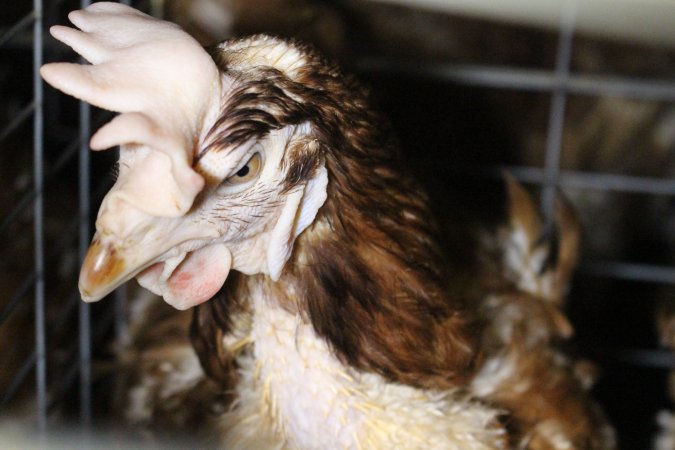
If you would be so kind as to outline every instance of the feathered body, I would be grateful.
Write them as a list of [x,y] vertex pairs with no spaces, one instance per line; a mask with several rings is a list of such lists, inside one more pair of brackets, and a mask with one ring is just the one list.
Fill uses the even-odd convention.
[[[574,373],[575,365],[556,349],[556,341],[572,333],[559,308],[576,257],[578,231],[569,207],[559,205],[556,252],[540,241],[544,230],[526,193],[509,179],[510,220],[494,238],[485,240],[485,259],[472,281],[457,281],[440,249],[441,234],[429,210],[428,199],[401,164],[392,131],[370,107],[366,90],[306,47],[265,36],[228,41],[210,50],[213,62],[175,27],[116,4],[98,3],[70,17],[85,33],[59,27],[52,33],[96,63],[90,70],[55,65],[43,68],[43,76],[63,90],[123,113],[95,135],[91,145],[98,148],[122,143],[120,178],[103,202],[92,247],[84,261],[79,284],[84,299],[95,301],[131,276],[181,310],[195,305],[189,336],[206,375],[217,383],[218,402],[226,407],[210,421],[188,412],[190,399],[215,397],[183,341],[162,350],[170,362],[163,373],[141,363],[128,397],[138,422],[152,424],[154,417],[182,426],[210,422],[223,448],[278,449],[347,448],[491,449],[508,448],[555,449],[612,449],[614,437]],[[124,83],[111,83],[111,71],[124,78],[123,68],[144,53],[149,80],[168,79],[160,85],[149,83],[129,104],[113,90],[126,93]],[[170,48],[190,67],[187,79],[181,71],[167,71],[160,53]],[[131,34],[120,37],[108,22],[130,27]],[[150,36],[158,36],[157,52],[145,51]],[[175,108],[165,115],[155,108],[173,101]],[[150,355],[157,341],[141,352]]]
[[[572,329],[559,308],[576,258],[579,229],[568,206],[560,204],[561,251],[551,266],[549,249],[537,243],[544,229],[528,196],[513,182],[509,182],[512,222],[485,246],[484,266],[469,290],[455,285],[439,246],[439,232],[430,214],[426,196],[401,166],[392,134],[383,121],[368,108],[367,94],[359,85],[303,47],[290,46],[295,56],[284,63],[301,68],[293,81],[278,68],[261,67],[233,77],[239,80],[213,132],[214,144],[236,138],[243,141],[274,126],[307,120],[317,123],[317,154],[306,151],[290,158],[289,185],[312,175],[312,165],[324,158],[329,175],[327,200],[311,226],[298,237],[292,256],[280,279],[273,283],[267,276],[232,276],[214,300],[196,307],[191,337],[206,372],[233,396],[230,409],[214,421],[224,448],[561,448],[612,448],[612,432],[574,374],[574,364],[553,348],[557,339],[569,337]],[[282,60],[289,45],[263,36],[225,44],[213,53],[222,70],[232,73],[228,48],[240,59],[247,59],[246,52],[268,51]]]
[[[436,245],[436,230],[427,208],[426,199],[415,182],[403,174],[391,133],[368,108],[365,92],[356,82],[303,48],[260,37],[224,45],[215,58],[228,73],[233,73],[231,55],[247,63],[262,53],[267,60],[284,61],[276,66],[246,67],[232,93],[214,131],[214,143],[226,142],[235,133],[250,129],[260,133],[278,124],[309,121],[315,124],[317,146],[289,155],[288,186],[310,177],[319,161],[324,160],[329,176],[327,199],[312,225],[298,238],[292,257],[277,283],[262,275],[228,282],[219,298],[197,308],[193,337],[207,368],[230,373],[215,375],[233,384],[238,396],[237,407],[223,418],[226,440],[236,448],[259,448],[260,430],[270,429],[268,440],[281,448],[354,447],[358,441],[371,448],[385,448],[405,443],[412,447],[442,447],[493,448],[504,438],[494,410],[471,400],[456,388],[463,386],[475,363],[478,328],[469,306],[448,296],[451,286],[443,272],[443,258]],[[232,353],[225,344],[233,328],[237,337]],[[216,327],[204,323],[219,318]],[[207,350],[223,343],[216,353]],[[214,308],[230,311],[215,314]]]

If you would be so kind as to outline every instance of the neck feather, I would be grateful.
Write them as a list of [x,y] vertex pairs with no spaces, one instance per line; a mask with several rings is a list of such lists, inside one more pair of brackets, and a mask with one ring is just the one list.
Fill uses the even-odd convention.
[[[476,362],[475,348],[478,331],[468,304],[452,296],[452,287],[447,282],[444,259],[439,250],[436,228],[429,212],[426,198],[415,183],[398,170],[390,148],[378,161],[377,152],[352,149],[334,157],[328,156],[326,162],[330,180],[328,198],[314,225],[301,235],[282,282],[294,286],[299,310],[313,325],[318,335],[327,340],[331,347],[344,362],[361,369],[376,372],[392,380],[419,386],[445,388],[465,382]],[[359,160],[358,154],[369,154],[369,160]]]

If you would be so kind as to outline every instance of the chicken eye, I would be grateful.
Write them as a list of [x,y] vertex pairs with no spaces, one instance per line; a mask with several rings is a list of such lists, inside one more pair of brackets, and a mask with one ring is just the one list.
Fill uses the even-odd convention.
[[246,164],[242,167],[233,175],[227,178],[224,183],[232,185],[240,184],[245,183],[249,181],[254,179],[259,173],[261,168],[261,158],[259,153],[256,153],[248,160]]

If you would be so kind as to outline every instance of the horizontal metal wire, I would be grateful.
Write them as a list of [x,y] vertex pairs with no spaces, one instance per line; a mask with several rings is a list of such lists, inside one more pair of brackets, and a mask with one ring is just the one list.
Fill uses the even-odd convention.
[[616,262],[594,261],[583,264],[580,269],[584,273],[600,277],[621,279],[634,281],[667,284],[675,284],[675,267],[646,264]]
[[[80,138],[78,137],[72,141],[60,152],[59,157],[51,167],[47,171],[45,178],[45,184],[49,184],[65,165],[76,155],[80,145]],[[36,191],[33,189],[26,191],[10,212],[6,214],[0,223],[0,234],[18,218],[22,212],[28,208],[36,197]],[[97,125],[101,124],[113,115],[110,113],[105,113],[96,121]]]
[[11,122],[0,131],[0,142],[6,138],[25,121],[30,118],[35,109],[35,102],[33,101],[27,105],[19,111]]
[[62,378],[57,387],[53,388],[51,397],[48,403],[47,410],[48,414],[51,414],[58,405],[63,401],[68,390],[75,382],[77,378],[79,366],[72,362],[68,367],[66,374]]
[[[52,412],[57,405],[63,401],[64,397],[68,390],[78,378],[79,366],[76,362],[79,349],[77,341],[68,349],[67,354],[70,356],[66,359],[73,361],[69,365],[68,371],[59,384],[52,387],[52,396],[47,411]],[[106,333],[113,327],[115,310],[112,309],[105,314],[103,318],[97,321],[97,326],[92,339],[94,345],[98,343],[104,338]]]
[[49,323],[50,329],[55,330],[62,329],[68,319],[74,312],[77,306],[81,300],[79,290],[76,286],[66,298],[65,304],[62,309],[56,319]]
[[[26,192],[23,195],[12,210],[6,214],[2,221],[0,223],[0,234],[4,232],[6,228],[12,224],[32,203],[35,199],[37,195],[35,189],[31,189]],[[61,154],[59,159],[50,169],[45,177],[45,183],[47,184],[51,182],[65,163],[75,155],[79,144],[79,139],[67,146],[65,150]]]
[[[675,179],[609,174],[597,172],[590,172],[564,170],[560,172],[559,184],[565,187],[600,190],[659,195],[675,195]],[[510,173],[518,180],[526,183],[539,184],[543,183],[545,175],[543,169],[537,167],[515,166],[507,166],[489,170],[491,176],[500,177],[503,171]]]
[[[12,400],[30,372],[34,368],[36,361],[36,353],[34,349],[31,354],[25,359],[20,368],[14,376],[11,383],[3,394],[0,400],[0,411]],[[59,330],[64,326],[67,319],[73,312],[80,299],[78,290],[74,289],[70,296],[69,295],[66,303],[55,320],[50,323],[52,330]]]
[[665,101],[670,102],[675,101],[675,84],[672,80],[654,79],[572,73],[566,79],[560,80],[553,70],[519,68],[506,66],[449,64],[436,63],[426,64],[403,62],[379,58],[368,58],[356,63],[356,69],[360,71],[382,73],[397,73],[454,82],[468,85],[495,88],[510,89],[534,92],[551,92],[562,88],[569,93],[596,96],[615,96],[643,100]]
[[32,189],[25,193],[18,201],[12,210],[4,216],[3,220],[0,223],[0,235],[4,232],[6,228],[10,226],[19,216],[23,212],[31,205],[36,196],[36,193],[34,189]]
[[[35,271],[32,271],[22,282],[19,288],[15,291],[7,304],[5,305],[0,313],[0,325],[2,325],[7,318],[17,306],[37,280],[37,276]],[[77,228],[77,220],[71,220],[71,222],[67,225],[63,231],[63,235],[67,237],[56,242],[57,244],[47,257],[47,261],[51,264],[56,257],[62,252],[64,248],[75,239]]]
[[13,310],[17,307],[20,302],[33,286],[36,280],[36,273],[32,272],[29,276],[24,279],[19,287],[12,295],[9,301],[5,304],[0,312],[0,325],[2,325],[9,316]]
[[8,42],[17,34],[26,29],[32,24],[35,19],[35,13],[33,10],[17,22],[0,36],[0,48],[4,46]]
[[[0,325],[2,325],[9,315],[18,305],[23,297],[27,294],[28,290],[33,286],[37,279],[36,272],[33,270],[22,282],[20,286],[12,295],[9,301],[0,312]],[[50,265],[56,257],[63,252],[66,247],[72,244],[72,242],[77,236],[77,232],[79,221],[79,217],[73,217],[66,225],[62,231],[62,235],[67,238],[58,240],[56,244],[49,252],[46,259]],[[98,184],[94,196],[98,198],[102,195],[109,186],[111,182],[110,180],[104,180]]]
[[[66,306],[66,313],[61,316],[55,329],[61,328],[69,317],[72,315],[81,301],[79,291],[75,289],[69,299]],[[68,386],[74,381],[74,378],[77,373],[78,366],[75,364],[69,364],[70,367],[61,384]],[[58,386],[52,390],[53,394],[48,407],[48,411],[52,410],[54,404],[58,403],[56,399],[61,396],[61,388]],[[69,355],[65,360],[71,360],[74,347],[72,344],[67,354]]]
[[12,400],[36,364],[36,352],[34,350],[24,362],[12,379],[12,380],[8,387],[0,399],[0,411]]
[[603,349],[601,353],[605,355],[609,355],[614,359],[621,362],[635,366],[646,368],[663,369],[675,369],[675,356],[671,351],[663,349],[646,349],[642,348],[636,349]]

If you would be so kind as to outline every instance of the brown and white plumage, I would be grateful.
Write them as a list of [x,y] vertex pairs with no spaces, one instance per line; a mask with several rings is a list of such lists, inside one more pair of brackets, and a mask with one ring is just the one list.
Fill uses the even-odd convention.
[[[559,307],[575,258],[577,233],[568,210],[561,208],[559,251],[551,264],[550,252],[535,245],[542,230],[528,196],[510,181],[511,222],[492,248],[492,262],[503,269],[491,272],[490,282],[463,291],[455,284],[439,246],[440,235],[423,193],[401,164],[391,130],[369,109],[367,92],[356,82],[303,46],[264,36],[225,42],[211,50],[212,63],[189,37],[174,27],[120,5],[100,3],[70,16],[83,33],[60,27],[53,34],[89,59],[95,66],[47,66],[42,73],[48,81],[63,90],[98,105],[124,113],[93,137],[94,147],[122,144],[120,178],[104,201],[97,223],[97,233],[82,270],[80,285],[84,298],[94,301],[133,276],[178,309],[195,307],[190,337],[205,373],[217,384],[228,407],[214,424],[224,448],[534,448],[612,448],[612,433],[574,375],[574,366],[552,344],[572,332]],[[197,360],[188,352],[163,375],[154,377],[154,385],[141,392],[148,417],[185,413],[179,408],[162,408],[162,389],[170,389],[172,377]],[[190,390],[206,381],[197,370],[178,401],[190,401]],[[135,58],[143,58],[144,75],[129,71]],[[118,37],[133,26],[131,37]],[[168,351],[167,360],[181,353]]]
[[481,310],[487,323],[482,342],[486,360],[472,383],[473,393],[505,408],[510,412],[511,443],[518,448],[546,449],[551,448],[612,448],[616,445],[613,431],[597,406],[587,395],[586,391],[594,382],[593,365],[585,360],[573,361],[562,349],[561,344],[574,333],[562,310],[569,281],[578,256],[580,231],[577,219],[569,204],[560,197],[556,205],[555,228],[551,239],[544,239],[544,225],[527,193],[512,178],[506,177],[509,197],[509,220],[488,243],[488,254],[494,255],[485,267],[501,284],[488,286],[482,294]]

